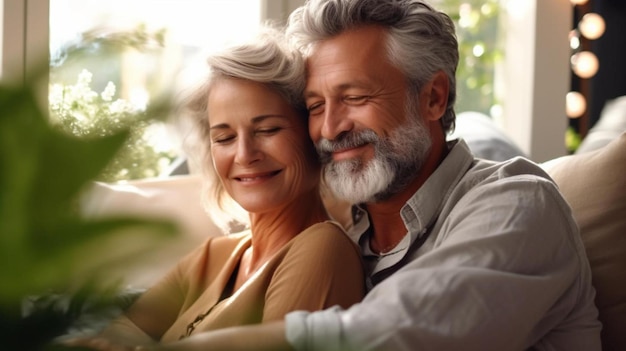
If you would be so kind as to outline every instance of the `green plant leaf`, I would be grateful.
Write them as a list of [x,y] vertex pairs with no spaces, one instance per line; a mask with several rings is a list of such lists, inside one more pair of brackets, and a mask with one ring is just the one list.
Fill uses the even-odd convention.
[[[107,266],[130,262],[130,259],[155,245],[158,237],[169,237],[177,231],[173,223],[131,217],[127,218],[90,219],[81,217],[78,205],[80,197],[98,175],[104,170],[128,139],[130,126],[110,135],[97,138],[80,139],[64,133],[51,125],[36,99],[34,91],[35,83],[31,81],[19,86],[0,85],[0,280],[4,283],[0,289],[0,340],[5,348],[25,350],[65,349],[49,342],[55,337],[63,333],[97,300],[103,305],[110,305],[111,301],[101,298],[117,288],[115,283],[103,280]],[[36,309],[24,316],[23,303],[29,296],[37,299]],[[150,116],[142,116],[140,120],[147,120]],[[65,306],[61,301],[70,301]]]

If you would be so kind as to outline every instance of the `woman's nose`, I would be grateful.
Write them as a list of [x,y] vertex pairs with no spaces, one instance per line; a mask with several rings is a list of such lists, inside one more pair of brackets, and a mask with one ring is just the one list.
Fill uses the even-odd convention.
[[235,162],[242,165],[248,165],[262,159],[263,154],[256,144],[255,140],[251,137],[240,137],[237,142],[237,147],[235,159]]

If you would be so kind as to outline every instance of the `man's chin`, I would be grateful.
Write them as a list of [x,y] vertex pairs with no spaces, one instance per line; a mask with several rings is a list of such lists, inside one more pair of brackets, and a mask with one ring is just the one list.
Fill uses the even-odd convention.
[[349,178],[351,180],[356,182],[363,178],[365,172],[365,168],[363,164],[360,160],[356,159],[345,159],[347,160],[333,161],[330,162],[324,166],[325,174],[326,177],[335,181],[344,181]]
[[342,172],[326,174],[325,181],[331,191],[340,199],[353,203],[363,203],[377,201],[381,198],[387,197],[388,182],[388,178],[383,176],[374,177],[365,175],[361,172],[355,170],[350,172]]

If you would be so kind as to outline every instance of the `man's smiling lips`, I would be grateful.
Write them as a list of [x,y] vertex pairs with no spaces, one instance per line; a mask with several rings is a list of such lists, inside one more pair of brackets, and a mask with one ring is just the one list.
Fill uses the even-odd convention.
[[358,146],[349,148],[339,149],[341,150],[336,150],[332,152],[332,157],[333,161],[340,161],[349,159],[353,159],[359,157],[363,154],[364,150],[363,149],[369,144],[363,144]]
[[239,175],[232,178],[240,182],[247,183],[266,180],[271,178],[280,173],[283,170],[278,170],[274,171],[259,173],[247,174]]

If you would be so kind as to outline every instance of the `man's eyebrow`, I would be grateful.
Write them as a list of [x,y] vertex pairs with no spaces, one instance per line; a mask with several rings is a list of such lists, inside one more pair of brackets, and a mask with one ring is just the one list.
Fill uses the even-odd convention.
[[[252,124],[257,124],[267,119],[272,118],[276,118],[285,119],[288,117],[287,116],[279,114],[269,114],[265,115],[262,115],[252,118]],[[212,126],[208,129],[212,130],[227,129],[231,126],[227,123],[221,123]]]
[[318,94],[314,91],[309,90],[305,90],[303,95],[304,99],[306,99],[316,97],[320,95]]

